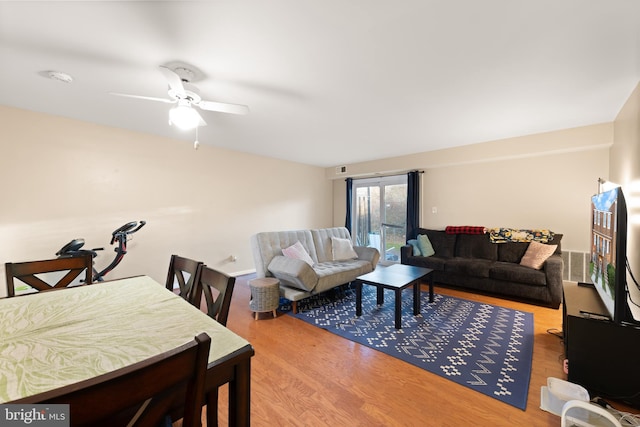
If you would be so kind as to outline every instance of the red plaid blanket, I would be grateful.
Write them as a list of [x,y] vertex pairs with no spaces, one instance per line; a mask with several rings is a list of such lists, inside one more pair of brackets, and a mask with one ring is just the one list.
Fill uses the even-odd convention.
[[480,226],[446,226],[445,230],[446,234],[482,234],[486,233],[486,227]]

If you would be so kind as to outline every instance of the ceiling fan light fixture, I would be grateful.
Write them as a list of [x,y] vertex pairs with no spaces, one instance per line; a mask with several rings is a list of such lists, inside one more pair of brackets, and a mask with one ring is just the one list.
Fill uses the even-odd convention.
[[179,103],[179,105],[171,109],[169,113],[170,122],[178,127],[183,130],[188,130],[196,128],[200,122],[200,116],[191,106],[187,104]]

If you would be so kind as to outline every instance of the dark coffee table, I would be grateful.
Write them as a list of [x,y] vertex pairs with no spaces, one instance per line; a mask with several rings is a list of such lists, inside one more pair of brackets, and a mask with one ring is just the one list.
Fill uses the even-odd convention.
[[433,302],[433,290],[432,269],[406,265],[402,264],[395,264],[388,267],[380,267],[372,272],[359,276],[355,279],[356,289],[356,316],[362,316],[362,284],[372,285],[377,287],[377,304],[382,306],[384,289],[392,289],[395,293],[395,328],[400,330],[401,324],[402,290],[413,285],[413,314],[416,315],[420,314],[420,286],[425,280],[429,285],[429,302]]

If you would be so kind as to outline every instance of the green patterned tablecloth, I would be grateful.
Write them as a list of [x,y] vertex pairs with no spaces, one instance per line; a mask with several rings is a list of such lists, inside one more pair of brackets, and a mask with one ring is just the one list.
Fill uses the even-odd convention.
[[248,342],[224,327],[149,277],[142,276],[26,296],[0,299],[0,403],[6,402],[90,378],[140,361],[184,344],[201,332],[206,332],[211,338],[210,363],[246,346]]

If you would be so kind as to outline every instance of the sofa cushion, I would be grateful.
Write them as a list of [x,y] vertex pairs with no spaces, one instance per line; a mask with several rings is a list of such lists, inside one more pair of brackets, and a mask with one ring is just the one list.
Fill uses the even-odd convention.
[[475,277],[488,278],[490,269],[494,261],[478,258],[470,258],[454,257],[446,262],[445,269],[446,272],[450,272],[464,274]]
[[456,257],[472,258],[476,258],[495,261],[498,259],[498,244],[491,243],[491,242],[487,234],[477,235],[460,234],[457,238],[455,254]]
[[285,285],[307,291],[312,291],[318,283],[318,275],[314,269],[308,264],[301,260],[280,255],[273,258],[268,266],[268,270],[271,276],[278,278]]
[[523,284],[546,286],[546,276],[544,272],[509,262],[501,262],[499,261],[494,263],[490,270],[489,274],[491,278],[511,282],[513,282],[515,287]]
[[352,281],[359,276],[374,271],[370,262],[356,259],[357,260],[339,261],[334,261],[319,263],[314,266],[314,270],[318,277],[318,281],[312,293],[320,293],[335,287]]
[[427,235],[423,234],[421,234],[417,236],[418,246],[420,250],[421,255],[427,257],[431,256],[435,254],[435,251]]
[[520,265],[536,269],[541,269],[546,259],[553,255],[558,246],[552,245],[544,244],[533,241],[529,245],[526,252],[520,262]]
[[411,265],[433,269],[433,270],[444,271],[446,262],[451,258],[445,258],[434,255],[429,257],[425,257],[419,256],[411,257],[406,265]]
[[315,265],[308,253],[299,241],[295,243],[295,244],[283,249],[282,250],[284,256],[291,258],[299,259],[305,262],[311,266]]
[[495,245],[498,247],[498,261],[506,262],[510,262],[514,263],[519,264],[530,243],[528,242],[507,242],[505,243],[499,243]]

